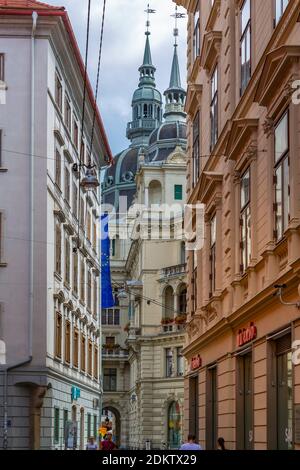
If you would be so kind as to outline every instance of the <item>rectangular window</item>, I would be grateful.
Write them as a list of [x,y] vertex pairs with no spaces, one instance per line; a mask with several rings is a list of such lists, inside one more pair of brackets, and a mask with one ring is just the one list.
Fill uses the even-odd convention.
[[78,125],[75,116],[73,116],[73,142],[76,149],[77,151],[78,149]]
[[92,417],[90,413],[88,413],[87,416],[87,435],[89,439],[91,436],[91,423],[92,425],[91,421]]
[[79,344],[79,334],[78,329],[75,328],[74,330],[73,337],[73,366],[77,368],[78,368],[78,362]]
[[99,376],[98,369],[98,347],[94,346],[94,378],[97,379],[98,379],[98,374]]
[[93,302],[94,300],[93,311],[94,316],[95,320],[97,318],[98,310],[98,285],[96,277],[94,280],[94,287],[93,292],[94,290]]
[[65,362],[69,364],[70,364],[71,358],[71,335],[71,325],[69,321],[66,321],[65,326]]
[[93,417],[93,437],[96,438],[97,436],[97,417],[95,414]]
[[118,309],[104,309],[103,308],[101,318],[102,316],[102,325],[116,325],[114,326],[120,325],[120,310]]
[[209,292],[210,297],[212,297],[216,289],[216,215],[212,217],[210,225],[210,294]]
[[247,86],[251,76],[251,0],[245,0],[241,9],[240,15],[241,21],[241,32],[240,45],[241,67],[241,94],[243,94]]
[[289,2],[289,0],[275,0],[275,24],[277,25],[281,18]]
[[289,172],[289,115],[288,110],[279,121],[275,128],[275,166],[274,170],[275,174],[274,178],[275,188],[275,203],[274,207],[275,213],[275,238],[280,241],[288,227],[290,215],[289,214],[290,199]]
[[183,194],[183,190],[182,185],[175,185],[174,188],[174,199],[177,200],[182,200]]
[[83,140],[81,140],[80,153],[80,162],[83,163],[88,163],[85,160],[86,155],[85,154],[85,144]]
[[218,138],[218,66],[216,66],[211,78],[211,95],[210,112],[211,134],[211,141],[210,146],[211,150],[213,149],[217,142]]
[[80,278],[81,276],[80,283],[80,297],[82,302],[86,301],[85,300],[85,266],[84,259],[82,259],[81,262],[81,273]]
[[200,1],[198,1],[195,10],[194,14],[193,35],[193,60],[195,60],[200,54]]
[[71,132],[71,108],[70,101],[67,96],[66,94],[65,97],[65,114],[64,118],[65,120],[65,124],[69,131]]
[[65,442],[66,436],[67,425],[68,419],[68,410],[65,409],[63,412],[63,436]]
[[54,407],[54,444],[59,444],[60,430],[60,412],[59,408]]
[[56,319],[55,338],[55,357],[60,358],[61,358],[62,354],[62,317],[60,313],[56,312]]
[[70,242],[68,238],[66,238],[65,241],[65,282],[69,287],[70,283]]
[[68,203],[70,203],[70,173],[67,167],[65,167],[65,198]]
[[84,373],[86,369],[86,340],[85,335],[81,333],[81,369]]
[[78,217],[78,192],[77,185],[74,181],[73,184],[73,188],[72,192],[73,198],[72,205],[73,213],[76,218]]
[[199,178],[200,174],[200,164],[199,160],[200,156],[200,131],[199,127],[200,125],[199,116],[199,112],[197,112],[193,122],[193,157],[192,155],[193,161],[193,187],[195,186]]
[[92,276],[90,271],[88,271],[87,280],[87,307],[91,312],[92,304]]
[[177,354],[177,376],[183,376],[184,374],[184,358],[182,354],[183,347],[178,347],[176,348]]
[[58,187],[61,188],[61,157],[60,153],[57,148],[56,150],[55,161],[55,182]]
[[192,281],[192,314],[195,314],[197,310],[198,305],[197,304],[197,251],[195,250],[190,252],[192,257],[192,274],[193,272]]
[[103,385],[104,391],[117,391],[117,369],[114,369],[110,368],[108,369],[104,369],[104,378]]
[[173,375],[173,352],[171,348],[166,348],[165,351],[166,376],[167,377],[172,377]]
[[84,226],[85,211],[84,200],[81,196],[80,201],[80,224],[83,229]]
[[57,224],[55,230],[55,272],[61,275],[61,228],[59,224]]
[[5,57],[3,53],[1,53],[0,56],[0,81],[4,82],[5,80],[5,74],[4,61]]
[[95,221],[93,221],[93,248],[96,252],[97,250],[97,225]]
[[77,293],[78,295],[78,255],[77,253],[73,253],[73,289],[76,295]]
[[56,73],[55,78],[55,102],[61,112],[62,112],[62,82],[58,74],[59,73]]
[[93,349],[92,342],[90,339],[88,342],[88,373],[91,377],[92,375],[92,353]]
[[249,266],[251,258],[251,224],[250,191],[250,168],[244,174],[241,179],[240,192],[240,204],[241,208],[240,219],[240,235],[241,243],[240,241],[241,255],[241,273],[243,273]]
[[92,238],[91,237],[91,231],[92,221],[92,217],[90,211],[87,210],[87,237],[90,242],[91,242]]

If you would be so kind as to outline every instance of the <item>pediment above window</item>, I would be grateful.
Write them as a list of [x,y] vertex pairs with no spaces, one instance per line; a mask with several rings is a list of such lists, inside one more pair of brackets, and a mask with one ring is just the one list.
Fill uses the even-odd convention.
[[185,108],[185,112],[190,115],[195,115],[199,107],[201,100],[202,93],[203,89],[202,85],[192,84],[188,86],[187,96]]
[[211,200],[221,192],[223,179],[223,175],[222,173],[207,171],[203,171],[201,176],[200,183],[199,200],[204,204],[208,204]]
[[257,143],[257,131],[259,123],[259,119],[244,118],[242,119],[236,119],[232,121],[232,125],[227,144],[226,151],[225,151],[227,158],[233,160],[237,160],[244,153],[250,142]]
[[210,31],[213,30],[216,21],[220,13],[221,0],[214,0],[213,6],[211,8],[210,14],[208,19],[206,27],[206,31]]
[[217,57],[219,56],[220,51],[220,47],[222,39],[222,32],[218,31],[210,31],[205,34],[204,37],[201,55],[200,61],[201,65],[206,71],[210,73],[217,61]]
[[254,101],[259,103],[262,106],[269,107],[274,99],[278,94],[279,90],[285,87],[288,77],[295,71],[299,70],[300,56],[300,46],[292,45],[284,45],[270,52],[266,57],[255,95]]

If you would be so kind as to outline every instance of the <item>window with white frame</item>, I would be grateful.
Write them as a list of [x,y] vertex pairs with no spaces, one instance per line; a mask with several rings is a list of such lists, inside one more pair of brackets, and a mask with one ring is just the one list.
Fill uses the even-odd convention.
[[275,127],[275,165],[274,170],[275,200],[274,208],[275,216],[275,239],[280,240],[283,236],[285,231],[287,230],[289,222],[290,189],[289,182],[289,112],[286,111]]
[[284,12],[288,5],[289,1],[290,0],[275,0],[275,25],[277,25],[281,18],[284,13]]
[[199,112],[197,112],[193,122],[193,156],[192,154],[193,162],[193,170],[192,168],[193,176],[193,186],[195,186],[199,178],[200,174],[199,154],[200,152],[200,132],[199,125],[200,127],[199,116]]
[[62,101],[63,97],[62,92],[63,88],[62,85],[62,81],[58,73],[59,72],[56,72],[55,77],[55,102],[61,112],[62,110]]
[[241,62],[241,95],[244,92],[249,82],[251,75],[251,0],[245,0],[242,6],[240,14],[241,28],[240,50]]
[[194,12],[193,41],[193,60],[195,60],[200,54],[200,1],[198,1]]
[[215,292],[216,286],[216,215],[214,215],[211,220],[210,225],[210,291],[209,296],[212,297],[214,292]]
[[251,209],[250,202],[251,204],[250,195],[250,168],[248,168],[242,176],[240,186],[240,205],[241,209],[240,216],[240,225],[241,227],[240,232],[241,264],[241,272],[243,273],[248,267],[250,262],[251,256]]
[[165,351],[165,355],[166,373],[166,377],[172,377],[173,375],[173,352],[171,348],[166,348]]
[[2,53],[0,53],[0,81],[4,82],[5,80],[5,67],[4,69],[5,64],[4,59],[5,61],[5,55]]
[[211,134],[211,140],[210,144],[211,150],[213,149],[217,142],[218,138],[218,64],[215,68],[211,78],[211,95],[210,112]]

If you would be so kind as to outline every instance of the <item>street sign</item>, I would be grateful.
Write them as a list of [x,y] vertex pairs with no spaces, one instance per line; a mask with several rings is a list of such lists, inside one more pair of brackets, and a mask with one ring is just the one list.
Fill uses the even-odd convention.
[[77,399],[80,398],[80,389],[78,387],[72,386],[71,391],[71,397],[72,401]]

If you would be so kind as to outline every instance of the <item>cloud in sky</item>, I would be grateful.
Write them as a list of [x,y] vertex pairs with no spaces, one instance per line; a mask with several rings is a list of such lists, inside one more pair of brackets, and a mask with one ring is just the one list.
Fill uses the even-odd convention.
[[[138,69],[142,62],[145,40],[144,36],[146,16],[144,11],[147,7],[148,0],[107,0],[106,14],[100,78],[99,105],[105,127],[113,153],[115,154],[128,146],[128,141],[125,135],[127,122],[131,120],[131,101],[133,92],[137,88],[139,75]],[[173,36],[174,20],[170,16],[174,11],[175,6],[172,0],[151,0],[150,7],[157,10],[156,14],[151,16],[151,42],[152,60],[157,69],[156,74],[156,84],[161,93],[168,87],[170,74],[173,49]],[[48,3],[65,6],[70,17],[79,46],[83,56],[85,48],[87,9],[88,0],[49,0]],[[103,0],[92,0],[91,23],[89,58],[89,74],[92,84],[95,84],[98,55],[98,48]],[[182,82],[185,87],[186,69],[186,20],[180,19],[179,24],[180,35],[179,40],[179,56]]]

